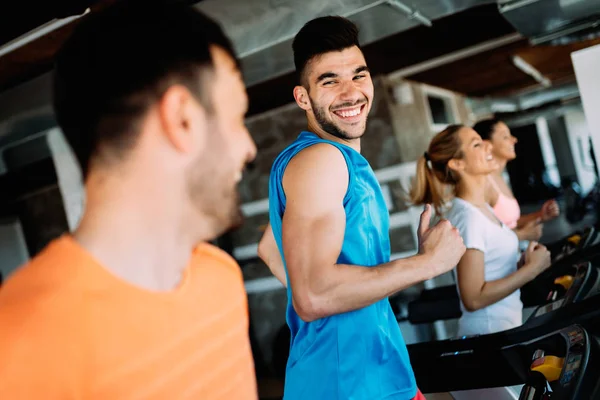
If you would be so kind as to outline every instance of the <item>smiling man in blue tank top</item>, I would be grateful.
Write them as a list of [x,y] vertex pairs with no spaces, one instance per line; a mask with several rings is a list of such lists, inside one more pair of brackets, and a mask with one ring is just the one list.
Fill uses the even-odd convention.
[[419,231],[419,254],[407,259],[390,261],[389,216],[379,184],[368,162],[360,153],[361,140],[373,99],[373,83],[358,41],[358,29],[352,22],[340,17],[323,17],[308,22],[293,40],[294,58],[300,84],[294,88],[294,97],[299,107],[306,111],[308,127],[273,163],[270,180],[270,227],[259,245],[259,254],[288,289],[287,322],[291,331],[291,344],[285,383],[284,400],[322,400],[349,399],[364,400],[420,398],[404,341],[387,298],[396,292],[450,270],[456,265],[465,250],[459,233],[446,220],[429,229],[430,206],[422,213]]

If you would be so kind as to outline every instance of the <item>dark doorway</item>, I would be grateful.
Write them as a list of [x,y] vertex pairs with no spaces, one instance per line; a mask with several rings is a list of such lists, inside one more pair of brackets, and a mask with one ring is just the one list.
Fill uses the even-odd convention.
[[545,177],[546,169],[537,132],[537,128],[535,124],[531,124],[517,127],[511,127],[511,132],[518,140],[516,147],[517,158],[507,164],[507,171],[509,175],[513,192],[520,204],[527,204],[538,203],[542,201],[555,196],[553,188],[549,186]]

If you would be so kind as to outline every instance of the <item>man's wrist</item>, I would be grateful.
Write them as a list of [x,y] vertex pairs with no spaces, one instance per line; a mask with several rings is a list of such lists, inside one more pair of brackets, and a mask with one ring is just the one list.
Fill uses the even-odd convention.
[[432,256],[428,254],[423,253],[419,253],[412,257],[415,273],[419,274],[419,281],[425,281],[431,279],[436,276],[434,272],[435,268],[431,267],[434,261]]

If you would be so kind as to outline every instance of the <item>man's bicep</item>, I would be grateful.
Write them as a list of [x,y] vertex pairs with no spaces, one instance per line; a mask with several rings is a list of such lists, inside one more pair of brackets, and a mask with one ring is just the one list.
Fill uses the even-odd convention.
[[340,253],[345,231],[345,214],[343,203],[348,184],[348,171],[344,159],[339,150],[332,148],[316,148],[310,153],[305,155],[289,166],[284,177],[286,196],[286,208],[283,218],[282,227],[284,256],[287,264],[291,283],[298,282],[300,277],[304,280],[310,280],[312,276],[324,267],[335,264]]
[[288,209],[284,215],[282,227],[284,256],[288,266],[293,266],[300,261],[308,261],[317,259],[321,262],[330,260],[333,265],[339,256],[343,242],[345,226],[345,214],[342,204],[340,206],[323,214],[307,215],[303,213],[297,213],[292,209]]

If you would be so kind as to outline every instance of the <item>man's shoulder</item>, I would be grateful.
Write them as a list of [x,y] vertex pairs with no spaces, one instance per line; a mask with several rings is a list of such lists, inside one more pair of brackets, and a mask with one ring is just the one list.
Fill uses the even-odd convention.
[[315,165],[313,164],[344,162],[345,157],[343,151],[342,146],[338,146],[333,143],[324,141],[317,141],[301,146],[290,147],[280,154],[280,156],[276,162],[276,164],[285,164],[289,169],[289,166],[296,166],[300,165],[305,166]]
[[348,167],[345,156],[339,148],[332,144],[323,142],[324,143],[317,143],[298,152],[289,162],[285,171],[286,175],[290,174],[299,175],[307,175],[313,179],[324,178],[341,174],[348,175]]
[[17,268],[0,289],[0,309],[9,304],[25,305],[36,302],[57,301],[62,298],[61,294],[65,293],[75,287],[74,283],[81,276],[79,266],[78,256],[76,248],[70,243],[71,239],[62,237],[53,241],[37,255],[27,263]]
[[[76,270],[69,267],[67,258],[62,264],[56,254],[52,254],[54,250],[50,247],[44,250],[36,257],[13,273],[0,289],[0,342],[0,355],[6,352],[5,346],[17,348],[22,345],[34,348],[41,346],[54,346],[71,341],[76,337],[84,314],[82,307],[83,294],[74,283],[77,278],[69,272]],[[62,268],[63,275],[61,279],[58,275]]]
[[[80,357],[85,339],[86,310],[82,305],[83,296],[81,292],[75,293],[67,272],[63,281],[49,279],[45,273],[50,261],[43,253],[13,273],[0,289],[0,352],[2,359],[0,366],[0,390],[17,398],[39,398],[44,395],[54,397],[56,393],[41,393],[64,389],[63,385],[80,371],[82,367]],[[61,266],[53,264],[55,268]]]

